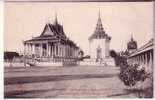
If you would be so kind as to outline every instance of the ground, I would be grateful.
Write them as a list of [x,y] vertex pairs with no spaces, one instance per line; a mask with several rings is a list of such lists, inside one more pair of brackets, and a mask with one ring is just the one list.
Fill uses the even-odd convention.
[[4,80],[4,92],[5,98],[67,98],[65,97],[74,98],[72,97],[77,98],[86,97],[93,98],[108,97],[112,98],[116,97],[121,98],[119,97],[124,98],[128,97],[133,98],[137,97],[137,94],[132,91],[129,90],[129,87],[127,87],[119,80],[118,76],[119,72],[119,68],[118,67],[106,66],[77,66],[45,67],[39,67],[35,66],[33,67],[5,67]]

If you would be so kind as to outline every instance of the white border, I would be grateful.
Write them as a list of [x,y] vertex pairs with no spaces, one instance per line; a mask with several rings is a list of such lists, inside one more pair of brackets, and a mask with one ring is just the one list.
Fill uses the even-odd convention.
[[[0,100],[3,100],[4,98],[4,71],[3,60],[3,56],[4,52],[3,54],[4,50],[3,52],[4,47],[3,43],[4,37],[4,2],[1,0],[0,1],[0,39],[1,37],[0,42],[0,69],[1,73],[0,80]],[[154,38],[155,36],[155,3],[154,1],[153,8],[153,14],[154,12],[153,16],[154,16],[153,22],[153,26]],[[108,99],[115,100],[124,100],[123,98],[119,99],[121,98],[94,98],[94,100],[100,100],[98,99],[102,100],[100,99],[108,100],[106,99],[110,100]],[[56,99],[58,100],[62,100],[67,99],[65,100],[70,99],[68,98],[64,98],[60,99]],[[84,98],[80,100],[89,100],[92,98],[88,98],[84,99]],[[124,98],[127,100],[131,100],[131,98]],[[154,90],[155,88],[155,78],[154,80]],[[53,98],[48,98],[50,99],[46,99],[48,100],[55,99]],[[77,100],[74,98],[70,98],[72,100]],[[137,99],[139,98],[134,98],[134,100]],[[43,100],[41,99],[36,99],[39,100]],[[154,68],[155,69],[154,67],[153,71],[154,69],[154,73],[155,72]],[[155,93],[154,91],[154,95],[155,97]],[[155,50],[154,53],[155,55]],[[17,99],[20,100],[22,99]],[[155,77],[155,73],[154,74]],[[31,100],[30,98],[29,100]],[[150,100],[149,98],[148,100]],[[154,60],[155,62],[155,59]]]
[[0,84],[0,96],[1,100],[4,99],[4,73],[3,60],[3,53],[4,55],[3,50],[3,37],[4,29],[3,31],[4,27],[4,11],[3,13],[4,9],[4,4],[3,0],[0,0],[0,72],[1,70],[0,82],[1,86]]

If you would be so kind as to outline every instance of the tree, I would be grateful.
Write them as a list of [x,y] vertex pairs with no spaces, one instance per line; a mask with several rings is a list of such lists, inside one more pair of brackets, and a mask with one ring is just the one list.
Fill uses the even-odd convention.
[[114,58],[116,58],[118,56],[116,52],[114,50],[110,50],[110,56]]
[[4,52],[4,59],[7,60],[11,60],[15,57],[19,57],[19,54],[16,52]]
[[81,49],[78,53],[78,59],[76,60],[82,61],[83,59],[84,53]]

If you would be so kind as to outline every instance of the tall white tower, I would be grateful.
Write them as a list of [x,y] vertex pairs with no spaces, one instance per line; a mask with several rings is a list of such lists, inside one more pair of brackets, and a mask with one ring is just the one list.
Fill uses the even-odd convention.
[[96,60],[94,61],[99,61],[109,57],[109,46],[111,38],[111,37],[107,35],[109,34],[106,34],[102,25],[101,17],[100,16],[100,11],[99,13],[98,19],[97,23],[96,28],[94,32],[89,38],[89,48],[90,58]]

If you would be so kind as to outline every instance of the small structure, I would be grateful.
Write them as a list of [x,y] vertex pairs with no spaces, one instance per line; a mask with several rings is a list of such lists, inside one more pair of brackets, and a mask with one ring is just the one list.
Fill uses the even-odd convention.
[[145,67],[145,69],[149,71],[153,71],[153,47],[154,43],[153,45],[153,39],[150,40],[150,41],[138,49],[134,52],[129,55],[128,59],[128,63],[131,64],[137,64],[141,66]]
[[130,54],[136,51],[138,47],[137,48],[137,43],[133,38],[132,36],[131,39],[127,44],[127,50],[129,54]]
[[43,62],[63,62],[68,60],[69,61],[74,60],[78,58],[79,47],[71,40],[66,36],[64,30],[63,31],[63,26],[58,23],[57,17],[56,15],[55,22],[53,24],[47,23],[45,26],[43,31],[40,36],[34,37],[32,39],[24,41],[24,54],[25,56],[38,59],[38,61]]
[[108,59],[110,58],[111,60],[109,51],[110,47],[109,49],[111,37],[106,34],[102,25],[101,17],[100,16],[100,11],[99,13],[98,20],[96,26],[96,28],[94,32],[89,38],[89,49],[90,59],[94,62],[102,62],[100,63],[104,62],[105,63],[109,61]]

